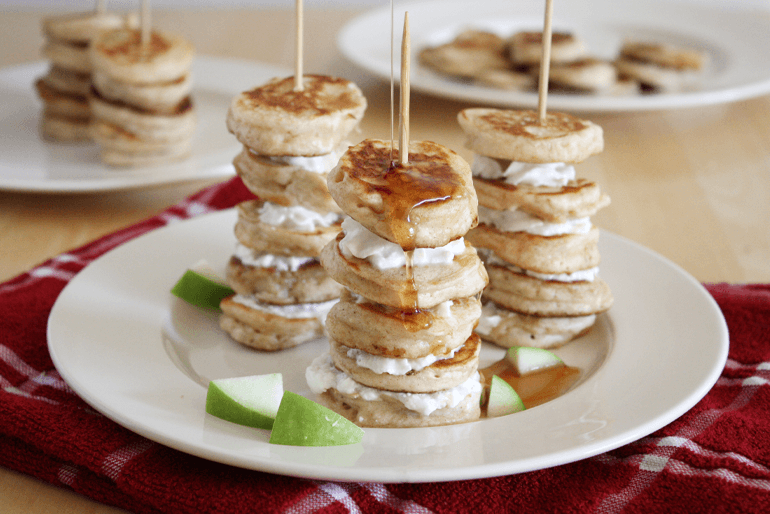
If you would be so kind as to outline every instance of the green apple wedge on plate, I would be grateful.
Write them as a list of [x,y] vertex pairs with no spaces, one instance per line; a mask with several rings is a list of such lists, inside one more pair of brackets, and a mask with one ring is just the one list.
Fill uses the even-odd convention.
[[275,420],[269,443],[274,444],[301,446],[329,446],[355,444],[361,442],[364,433],[363,429],[331,410],[302,396],[287,390],[281,401]]
[[489,391],[489,397],[487,405],[487,417],[498,417],[526,410],[523,401],[511,385],[496,375],[493,374]]
[[223,298],[236,294],[234,290],[227,285],[205,261],[201,261],[185,272],[171,290],[171,293],[183,300],[197,307],[208,310],[220,310],[219,304]]
[[282,375],[278,373],[271,374],[219,379],[209,382],[206,400],[206,412],[227,421],[251,427],[271,430],[283,395]]
[[564,366],[564,361],[552,352],[546,349],[529,347],[512,347],[506,353],[506,358],[512,365],[519,376],[522,376],[547,369],[560,366]]

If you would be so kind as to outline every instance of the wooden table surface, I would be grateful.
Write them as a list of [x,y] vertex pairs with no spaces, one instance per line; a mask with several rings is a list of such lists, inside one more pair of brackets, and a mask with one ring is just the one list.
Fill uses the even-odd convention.
[[[598,226],[631,239],[671,259],[701,282],[770,282],[770,96],[735,103],[671,111],[603,114],[581,114],[604,127],[605,151],[577,166],[577,174],[597,181],[612,198],[612,204],[593,219]],[[49,258],[152,215],[212,182],[198,182],[121,192],[82,194],[17,193],[0,191],[0,281],[7,280]],[[210,10],[193,13],[175,10],[155,12],[152,19],[158,28],[171,28],[193,41],[199,54],[246,59],[291,67],[294,53],[293,12],[284,10]],[[305,71],[339,75],[358,82],[370,103],[362,127],[361,137],[390,138],[389,84],[367,76],[346,62],[336,49],[336,32],[359,11],[305,11]],[[0,467],[0,511],[7,513],[72,513],[117,512],[111,508]],[[455,118],[459,110],[471,105],[412,92],[411,139],[429,139],[445,145],[470,158]],[[0,68],[41,59],[40,12],[1,12],[0,17]]]

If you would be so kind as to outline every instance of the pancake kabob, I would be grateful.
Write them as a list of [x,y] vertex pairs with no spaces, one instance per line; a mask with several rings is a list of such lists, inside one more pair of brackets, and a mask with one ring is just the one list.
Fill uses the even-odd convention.
[[89,56],[89,47],[94,39],[103,31],[121,28],[136,21],[132,18],[105,11],[103,2],[99,2],[96,9],[91,12],[53,16],[44,19],[42,25],[45,42],[42,51],[50,65],[46,74],[38,79],[35,85],[38,93],[44,104],[40,125],[41,135],[50,141],[66,142],[90,141],[91,110],[87,101],[92,81],[92,67]]
[[595,322],[596,315],[609,309],[613,300],[609,287],[598,275],[599,256],[598,245],[599,232],[589,218],[611,201],[594,182],[576,177],[574,165],[603,150],[603,131],[597,124],[562,113],[546,113],[549,66],[546,45],[540,79],[539,112],[477,108],[462,110],[457,119],[467,137],[466,146],[475,153],[473,164],[474,183],[479,199],[479,225],[468,234],[468,240],[478,247],[489,273],[490,283],[483,296],[485,304],[477,332],[484,339],[504,347],[531,346],[546,348],[557,347],[587,332]]
[[142,0],[141,29],[126,27],[103,32],[92,43],[89,53],[94,72],[89,101],[94,117],[91,135],[100,147],[102,162],[117,166],[143,166],[176,161],[187,157],[191,151],[192,141],[197,125],[197,118],[191,96],[192,79],[190,70],[195,50],[186,39],[174,33],[151,30],[149,0]]
[[[358,87],[344,78],[302,74],[301,39],[298,35],[295,77],[277,78],[234,97],[227,114],[227,127],[244,146],[232,163],[248,189],[261,199],[244,202],[237,206],[238,216],[235,233],[238,243],[227,267],[227,280],[237,294],[221,301],[220,325],[235,341],[256,349],[272,351],[291,347],[323,336],[324,318],[341,293],[343,287],[329,277],[317,259],[325,244],[335,238],[340,229],[341,213],[326,187],[326,175],[349,145],[346,138],[357,128],[366,108],[366,100]],[[298,20],[297,33],[301,36],[301,24]]]
[[402,51],[401,134],[398,149],[392,141],[368,139],[349,149],[328,176],[329,191],[346,215],[340,234],[323,248],[321,264],[346,290],[341,299],[330,311],[326,321],[330,350],[316,358],[305,373],[309,386],[322,402],[362,427],[407,427],[440,425],[478,420],[482,387],[478,370],[480,340],[472,332],[480,314],[479,294],[487,282],[487,275],[475,250],[463,237],[477,222],[477,200],[468,163],[453,151],[430,141],[408,143],[408,20],[406,16]]

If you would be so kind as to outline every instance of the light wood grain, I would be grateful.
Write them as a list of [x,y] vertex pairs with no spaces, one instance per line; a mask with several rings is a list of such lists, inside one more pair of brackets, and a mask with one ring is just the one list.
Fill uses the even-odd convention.
[[[605,151],[577,166],[578,174],[598,181],[612,198],[612,204],[594,217],[597,225],[642,244],[672,260],[702,282],[770,282],[770,99],[764,97],[732,104],[663,112],[584,115],[605,128]],[[195,183],[116,193],[57,195],[0,192],[0,280],[8,279],[51,257],[150,216],[175,203],[208,183]],[[293,9],[260,11],[153,11],[153,23],[160,28],[170,28],[191,38],[200,54],[237,57],[293,67],[295,42]],[[345,61],[335,49],[336,32],[356,12],[306,10],[304,18],[304,66],[308,71],[335,74],[358,82],[370,102],[359,137],[391,138],[389,84],[366,76]],[[114,512],[101,504],[0,468],[0,510],[5,513]],[[410,106],[410,131],[412,140],[428,139],[444,144],[469,159],[456,119],[458,111],[471,105],[412,92]],[[39,59],[40,38],[40,13],[3,12],[0,18],[0,67]]]

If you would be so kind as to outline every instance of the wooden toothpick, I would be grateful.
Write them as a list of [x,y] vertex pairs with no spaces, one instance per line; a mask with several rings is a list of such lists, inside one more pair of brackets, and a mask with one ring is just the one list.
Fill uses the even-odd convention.
[[141,7],[141,46],[147,48],[145,47],[149,46],[151,35],[151,17],[150,0],[142,0]]
[[303,0],[296,0],[296,28],[295,51],[295,80],[294,91],[301,91],[304,89],[303,80]]
[[542,35],[542,55],[539,82],[538,107],[538,120],[540,124],[544,124],[546,120],[546,110],[551,54],[553,1],[554,0],[546,0],[544,27]]
[[409,159],[409,113],[410,91],[410,41],[408,17],[408,12],[405,13],[401,52],[400,105],[400,127],[399,150],[399,163],[403,165],[407,164]]

